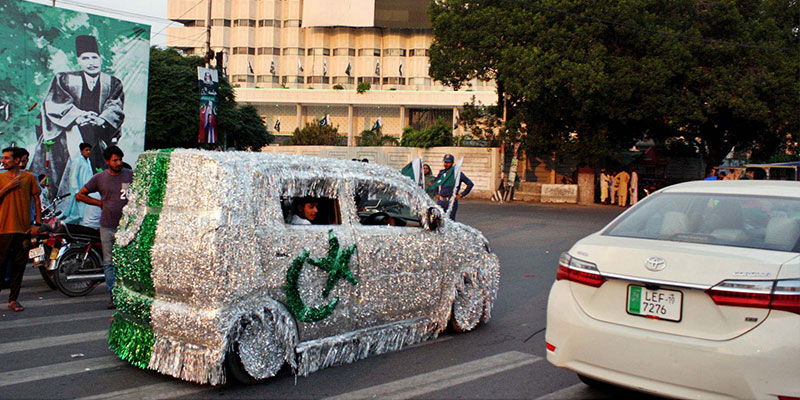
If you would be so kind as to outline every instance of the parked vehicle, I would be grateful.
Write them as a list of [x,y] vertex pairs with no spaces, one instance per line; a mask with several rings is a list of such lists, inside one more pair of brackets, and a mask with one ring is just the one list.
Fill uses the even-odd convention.
[[88,294],[100,283],[104,281],[104,277],[102,261],[102,247],[99,230],[79,225],[62,223],[54,236],[62,241],[63,245],[59,249],[53,268],[53,279],[58,289],[64,294],[71,297],[82,296]]
[[50,205],[41,211],[41,215],[42,224],[39,226],[37,234],[32,236],[31,241],[31,247],[28,254],[33,263],[33,268],[37,268],[48,287],[52,289],[58,289],[54,279],[54,272],[56,260],[61,243],[60,237],[53,232],[60,228],[61,223],[58,218],[62,212],[56,210],[58,205],[63,199],[67,198],[71,194],[65,194],[54,199]]
[[560,257],[556,278],[548,298],[546,341],[547,360],[554,365],[574,371],[588,385],[608,383],[675,398],[722,398],[777,399],[800,398],[800,189],[798,182],[728,180],[690,182],[667,187],[644,199],[601,230],[578,241]]

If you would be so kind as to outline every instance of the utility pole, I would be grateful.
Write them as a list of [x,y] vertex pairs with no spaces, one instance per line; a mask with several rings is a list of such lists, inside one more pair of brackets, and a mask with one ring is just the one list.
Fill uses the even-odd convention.
[[210,44],[211,38],[211,22],[212,4],[212,0],[207,0],[208,2],[207,14],[206,27],[207,27],[206,32],[206,53],[205,57],[206,63],[206,68],[210,68],[210,62],[212,56],[213,58],[213,53],[211,53],[211,48]]

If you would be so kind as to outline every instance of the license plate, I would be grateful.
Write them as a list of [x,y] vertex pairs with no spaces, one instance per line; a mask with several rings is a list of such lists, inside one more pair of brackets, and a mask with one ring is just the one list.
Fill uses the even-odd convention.
[[44,250],[43,246],[39,246],[29,250],[29,258],[33,258],[43,256],[44,254]]
[[634,285],[629,285],[627,297],[627,313],[633,315],[662,320],[680,322],[682,318],[682,292],[678,291],[660,289],[652,290],[642,286]]

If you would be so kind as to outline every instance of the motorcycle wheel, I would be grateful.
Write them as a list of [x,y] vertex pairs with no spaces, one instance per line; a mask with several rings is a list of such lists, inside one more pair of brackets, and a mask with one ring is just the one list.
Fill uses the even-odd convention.
[[[75,274],[81,267],[85,250],[81,248],[74,248],[66,251],[58,261],[58,265],[54,273],[55,282],[59,290],[64,294],[70,297],[76,297],[85,295],[92,291],[99,282],[95,280],[68,280],[67,276]],[[86,260],[85,269],[97,270],[102,268],[100,261],[94,253],[90,252]]]

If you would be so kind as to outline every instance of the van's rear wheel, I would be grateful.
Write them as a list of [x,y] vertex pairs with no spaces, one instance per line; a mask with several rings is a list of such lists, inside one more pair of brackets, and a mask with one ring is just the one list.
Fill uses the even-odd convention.
[[285,362],[285,350],[283,344],[277,340],[274,323],[270,320],[251,315],[242,318],[237,331],[233,334],[231,349],[227,355],[225,362],[229,377],[241,383],[250,384],[258,380],[275,376]]
[[463,281],[457,283],[456,288],[456,294],[452,309],[451,324],[454,330],[458,332],[465,332],[474,329],[480,321],[483,314],[485,298],[483,292],[473,278],[474,274],[469,273],[465,273],[459,278]]

